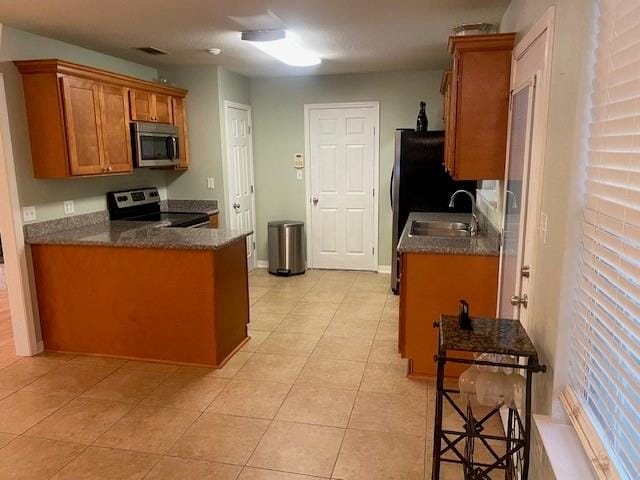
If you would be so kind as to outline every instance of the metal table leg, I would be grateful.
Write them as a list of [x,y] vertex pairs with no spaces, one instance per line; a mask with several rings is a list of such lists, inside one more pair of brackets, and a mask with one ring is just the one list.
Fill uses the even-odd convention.
[[440,476],[441,441],[442,433],[443,402],[444,388],[444,371],[445,363],[444,356],[439,355],[437,359],[438,366],[437,371],[436,402],[435,423],[434,428],[432,480],[439,480]]

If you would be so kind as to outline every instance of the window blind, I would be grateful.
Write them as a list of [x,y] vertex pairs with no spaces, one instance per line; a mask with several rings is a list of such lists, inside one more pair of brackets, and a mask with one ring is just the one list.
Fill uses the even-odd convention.
[[636,0],[600,0],[587,165],[586,194],[570,365],[570,386],[580,407],[591,422],[605,451],[597,452],[597,469],[615,468],[615,476],[630,480],[640,479],[640,144],[640,2]]

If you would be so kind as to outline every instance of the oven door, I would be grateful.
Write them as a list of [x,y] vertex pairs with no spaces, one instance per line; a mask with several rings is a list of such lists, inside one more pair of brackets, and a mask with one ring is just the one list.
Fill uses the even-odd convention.
[[179,138],[177,132],[177,128],[170,126],[153,126],[141,129],[140,124],[134,124],[135,154],[135,163],[137,167],[164,167],[178,165],[180,161],[180,155]]

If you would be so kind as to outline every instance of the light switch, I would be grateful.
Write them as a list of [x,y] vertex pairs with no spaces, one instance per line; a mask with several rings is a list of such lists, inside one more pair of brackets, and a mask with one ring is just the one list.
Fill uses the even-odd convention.
[[36,219],[36,207],[34,206],[26,206],[28,207],[23,207],[23,220],[26,222],[35,221]]
[[548,216],[545,212],[541,212],[540,215],[540,223],[539,228],[540,238],[543,244],[547,244],[548,224]]
[[296,170],[296,176],[297,180],[303,180],[303,171],[301,170]]
[[74,213],[74,201],[70,200],[72,201],[65,201],[64,204],[64,214],[66,215],[70,215]]
[[207,188],[210,189],[214,189],[215,187],[214,178],[210,177],[208,178],[207,179]]

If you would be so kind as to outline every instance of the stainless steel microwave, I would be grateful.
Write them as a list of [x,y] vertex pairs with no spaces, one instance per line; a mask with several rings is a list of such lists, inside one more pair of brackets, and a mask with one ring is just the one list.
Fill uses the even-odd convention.
[[132,122],[132,135],[134,156],[134,160],[136,167],[164,167],[178,165],[180,161],[180,141],[178,128],[172,125],[161,124],[145,122]]

